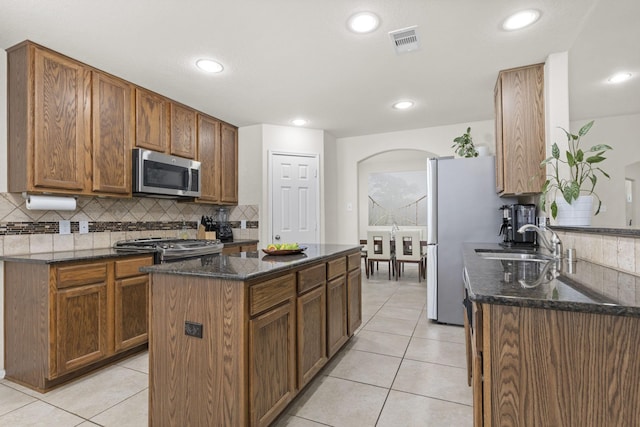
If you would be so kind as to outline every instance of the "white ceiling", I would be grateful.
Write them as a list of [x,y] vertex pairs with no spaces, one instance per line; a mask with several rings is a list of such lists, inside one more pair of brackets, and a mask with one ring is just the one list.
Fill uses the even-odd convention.
[[[239,126],[263,123],[286,125],[297,115],[310,119],[309,127],[325,130],[337,137],[343,137],[493,119],[493,90],[498,70],[545,61],[549,53],[569,50],[572,119],[640,112],[640,0],[631,0],[325,0],[0,0],[0,47],[7,48],[26,39],[31,40]],[[421,50],[396,56],[387,32],[417,24]],[[526,8],[538,8],[543,16],[533,27],[517,32],[504,32],[498,27],[508,14]],[[348,32],[346,22],[351,13],[370,9],[381,17],[381,27],[373,34],[359,35]],[[214,58],[225,64],[224,74],[206,75],[194,68],[193,62],[200,57]],[[617,68],[637,73],[634,80],[617,88],[602,83]],[[391,109],[392,102],[407,98],[416,101],[416,108],[402,112]]]

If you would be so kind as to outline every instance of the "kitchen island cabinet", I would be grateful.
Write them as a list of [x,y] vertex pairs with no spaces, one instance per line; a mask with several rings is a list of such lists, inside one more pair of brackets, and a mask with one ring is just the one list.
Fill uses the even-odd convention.
[[[309,245],[303,255],[271,256],[256,252],[216,255],[169,264],[146,267],[141,270],[151,273],[150,356],[150,425],[162,427],[192,425],[267,426],[273,421],[328,360],[328,337],[325,333],[336,315],[346,336],[348,299],[346,289],[346,273],[347,257],[360,254],[360,246],[338,245]],[[333,314],[326,291],[328,277],[341,279],[341,309]],[[346,342],[345,338],[335,345],[335,351]]]
[[153,264],[151,255],[120,255],[109,249],[99,250],[7,256],[1,258],[4,262],[6,347],[5,352],[6,378],[43,392],[103,365],[144,349],[147,342],[148,274],[139,272],[140,267]]
[[465,248],[465,264],[468,275],[467,291],[472,304],[467,340],[474,397],[474,426],[508,425],[515,426],[575,426],[634,425],[640,417],[640,385],[640,359],[637,354],[640,337],[640,300],[636,297],[629,298],[629,286],[635,288],[640,278],[586,262],[549,261],[550,265],[531,261],[484,260],[477,256],[471,246]]

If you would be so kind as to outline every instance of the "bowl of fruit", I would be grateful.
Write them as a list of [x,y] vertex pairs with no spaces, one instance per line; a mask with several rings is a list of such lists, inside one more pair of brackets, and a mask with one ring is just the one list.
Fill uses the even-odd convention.
[[303,252],[307,248],[298,245],[297,243],[280,243],[276,244],[270,244],[265,248],[261,250],[268,255],[283,255],[298,254]]

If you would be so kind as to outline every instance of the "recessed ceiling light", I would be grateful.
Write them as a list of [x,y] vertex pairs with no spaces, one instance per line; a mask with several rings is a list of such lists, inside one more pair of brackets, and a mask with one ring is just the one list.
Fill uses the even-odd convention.
[[505,20],[502,26],[503,29],[508,31],[517,30],[528,26],[532,24],[538,20],[540,16],[540,12],[531,8],[530,10],[525,10],[514,14]]
[[200,59],[196,61],[196,66],[202,70],[211,73],[218,73],[223,71],[224,67],[219,63],[213,60],[209,59]]
[[393,104],[393,107],[394,109],[403,110],[411,108],[414,104],[414,102],[409,100],[402,100],[404,101],[399,101]]
[[608,82],[613,83],[620,83],[630,79],[632,76],[632,74],[628,72],[618,72],[607,79]]
[[373,31],[378,28],[380,21],[377,15],[371,12],[360,12],[351,16],[348,21],[348,26],[351,31],[358,33],[368,33]]
[[296,126],[303,126],[307,124],[308,122],[308,120],[301,118],[295,118],[290,122]]

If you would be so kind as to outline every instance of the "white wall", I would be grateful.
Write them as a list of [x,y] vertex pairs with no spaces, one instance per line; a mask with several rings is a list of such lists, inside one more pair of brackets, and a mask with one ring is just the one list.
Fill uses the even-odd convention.
[[[358,164],[358,206],[359,239],[367,239],[367,229],[372,228],[369,226],[368,209],[368,182],[369,174],[383,172],[424,171],[426,171],[426,167],[427,159],[436,155],[427,151],[413,150],[394,150],[375,155],[364,160]],[[403,228],[421,228],[423,231],[423,236],[426,236],[426,227],[417,227],[413,226]],[[382,227],[388,230],[390,227]]]
[[[595,191],[599,196],[606,211],[600,213],[592,218],[592,226],[602,226],[621,227],[625,226],[625,167],[640,160],[640,143],[636,136],[636,127],[640,120],[640,114],[583,119],[571,123],[571,132],[576,135],[581,126],[594,119],[594,124],[589,132],[581,141],[581,146],[585,150],[596,144],[608,144],[614,149],[605,153],[606,160],[597,165],[610,175],[610,180],[598,174],[598,182]],[[636,211],[640,206],[640,201],[634,200]]]
[[[392,150],[404,149],[426,151],[439,156],[449,156],[454,154],[451,147],[454,138],[463,134],[470,125],[474,144],[488,146],[494,153],[495,139],[494,120],[483,121],[387,133],[337,139],[336,176],[339,184],[336,189],[336,204],[335,209],[340,220],[335,227],[330,227],[327,231],[327,241],[338,243],[351,244],[359,242],[358,220],[359,214],[355,208],[358,204],[358,162],[374,155]],[[348,210],[349,205],[354,209]]]
[[[6,65],[7,63],[6,52],[0,48],[0,193],[7,191],[7,170],[8,166],[7,161],[7,113],[6,109],[7,91],[7,72]],[[0,378],[4,378],[4,270],[4,262],[0,261]]]
[[337,166],[336,162],[337,158],[337,141],[335,137],[324,131],[324,168],[323,172],[324,194],[324,204],[320,204],[322,218],[321,222],[324,226],[322,227],[325,243],[333,244],[337,242],[328,239],[327,229],[332,229],[338,223],[340,219],[337,213],[337,198],[336,189],[339,185],[335,171]]
[[[256,125],[252,126],[242,127],[238,129],[238,161],[239,165],[238,172],[238,205],[259,205],[262,201],[262,157],[259,155],[262,151],[262,125]],[[262,210],[260,206],[260,214],[262,214]]]
[[270,242],[270,208],[268,199],[269,191],[269,152],[318,155],[319,161],[319,193],[321,217],[320,222],[320,241],[325,242],[325,218],[324,214],[325,182],[323,178],[325,169],[325,137],[332,145],[336,144],[324,131],[311,129],[283,126],[262,124],[239,128],[239,204],[259,204],[260,242]]

